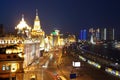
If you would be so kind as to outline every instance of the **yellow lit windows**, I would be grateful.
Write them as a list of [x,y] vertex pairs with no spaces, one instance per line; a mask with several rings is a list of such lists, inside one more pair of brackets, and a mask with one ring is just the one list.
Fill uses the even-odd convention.
[[5,70],[6,68],[6,66],[4,64],[2,67],[2,70]]

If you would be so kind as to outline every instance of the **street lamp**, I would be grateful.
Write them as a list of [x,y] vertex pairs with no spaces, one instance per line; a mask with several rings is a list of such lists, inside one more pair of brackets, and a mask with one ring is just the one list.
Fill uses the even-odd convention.
[[43,71],[44,67],[42,70],[42,80],[44,80],[43,75],[44,77]]
[[11,71],[11,65],[9,65],[9,67],[10,71],[9,69],[10,77],[9,76],[10,80],[12,80]]
[[42,80],[44,80],[44,69],[48,67],[48,65],[49,61],[48,61],[43,65],[42,66]]
[[44,80],[44,71],[45,65],[43,65],[42,68],[42,80]]

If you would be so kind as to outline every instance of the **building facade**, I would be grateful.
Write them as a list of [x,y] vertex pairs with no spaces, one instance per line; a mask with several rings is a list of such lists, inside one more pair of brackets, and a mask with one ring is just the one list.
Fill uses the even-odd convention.
[[2,79],[7,80],[23,80],[23,79],[24,73],[23,75],[24,72],[23,67],[23,63],[24,59],[20,57],[16,54],[0,54],[0,80],[4,80]]
[[37,41],[29,40],[25,40],[24,43],[24,63],[23,67],[25,68],[30,65],[35,63],[36,59],[37,61],[41,55],[40,52],[39,44],[40,46],[40,41],[36,40]]
[[83,41],[87,40],[87,30],[85,29],[81,30],[80,31],[79,36],[79,40],[83,40]]
[[24,15],[22,15],[22,18],[18,25],[15,27],[15,30],[17,30],[17,34],[21,37],[26,38],[30,38],[31,36],[30,37],[31,28],[26,22],[24,19]]
[[36,9],[36,16],[34,22],[34,26],[31,32],[31,38],[37,39],[40,40],[40,47],[42,47],[43,49],[44,45],[45,32],[42,30],[39,17],[38,15],[38,11]]
[[104,28],[100,29],[100,39],[103,40],[110,41],[115,40],[115,35],[114,28]]

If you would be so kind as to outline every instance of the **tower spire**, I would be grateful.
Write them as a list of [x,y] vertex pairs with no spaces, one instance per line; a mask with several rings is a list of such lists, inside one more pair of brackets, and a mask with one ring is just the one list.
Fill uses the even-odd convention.
[[39,21],[38,13],[38,9],[36,9],[36,16],[35,20],[38,21]]
[[22,21],[24,21],[24,14],[22,14]]
[[38,9],[36,9],[36,16],[38,16]]
[[36,16],[34,22],[34,30],[40,30],[41,32],[41,27],[39,18],[38,13],[38,9],[36,9]]

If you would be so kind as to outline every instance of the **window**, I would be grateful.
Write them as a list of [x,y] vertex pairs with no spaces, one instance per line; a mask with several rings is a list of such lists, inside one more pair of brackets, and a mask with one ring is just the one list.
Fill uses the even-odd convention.
[[16,54],[15,56],[14,54],[13,58],[17,58]]
[[7,56],[8,59],[10,59],[10,56]]
[[7,66],[3,65],[2,68],[2,70],[5,70],[5,67]]
[[10,70],[10,66],[6,66],[6,70]]

